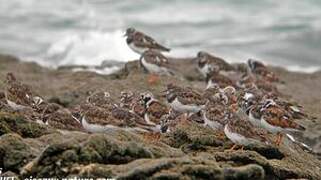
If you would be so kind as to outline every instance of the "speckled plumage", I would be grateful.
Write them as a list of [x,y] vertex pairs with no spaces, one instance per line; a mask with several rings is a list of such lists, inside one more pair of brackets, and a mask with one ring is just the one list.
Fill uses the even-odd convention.
[[153,50],[162,51],[170,51],[170,49],[160,44],[154,40],[154,39],[147,35],[133,28],[128,28],[126,31],[125,37],[126,35],[127,37],[126,41],[129,47],[135,52],[139,54],[141,54],[148,50],[153,49]]
[[227,123],[224,128],[224,132],[227,137],[234,143],[240,145],[244,145],[246,146],[254,143],[258,143],[262,142],[265,143],[269,143],[269,141],[267,137],[267,132],[262,129],[258,129],[256,128],[245,119],[241,116],[237,114],[231,114]]
[[140,62],[142,65],[148,72],[157,74],[166,75],[172,75],[174,74],[171,69],[172,69],[171,64],[170,66],[168,58],[159,52],[154,50],[148,50],[144,52],[140,58]]

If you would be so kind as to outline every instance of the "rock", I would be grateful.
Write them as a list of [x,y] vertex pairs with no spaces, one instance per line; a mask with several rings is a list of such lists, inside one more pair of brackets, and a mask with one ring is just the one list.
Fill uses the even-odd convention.
[[40,137],[40,136],[54,132],[54,130],[47,127],[47,126],[36,123],[37,122],[29,121],[25,120],[22,116],[5,112],[0,112],[0,135],[1,135],[9,133],[16,133],[23,137],[28,137],[33,138]]
[[73,166],[77,164],[89,164],[93,163],[108,164],[124,164],[133,161],[137,159],[146,158],[169,157],[182,156],[183,153],[175,149],[165,145],[159,145],[157,146],[152,143],[146,143],[141,137],[125,131],[120,131],[113,134],[94,134],[90,135],[83,133],[82,134],[76,133],[72,133],[56,135],[55,139],[62,139],[66,135],[70,137],[69,139],[54,143],[45,148],[38,158],[34,159],[29,165],[25,167],[23,171],[25,177],[31,176],[36,177],[64,177],[70,174]]
[[127,164],[115,166],[116,165],[108,165],[90,164],[86,166],[74,167],[73,170],[74,175],[82,177],[88,177],[95,178],[100,177],[122,179],[144,179],[148,178],[155,179],[242,179],[263,179],[265,174],[263,168],[257,165],[249,165],[235,168],[233,167],[225,168],[220,167],[216,161],[208,154],[202,154],[194,157],[186,156],[175,158],[163,158],[151,160],[145,159],[137,160]]
[[3,167],[3,172],[7,171],[11,171],[17,173],[19,173],[21,167],[22,167],[35,157],[35,155],[30,147],[23,140],[19,135],[15,134],[6,134],[0,137],[0,167]]
[[[217,147],[221,146],[225,143],[224,142],[222,138],[219,133],[214,131],[209,128],[203,126],[193,122],[186,121],[184,122],[179,124],[174,131],[167,135],[163,140],[171,146],[178,148],[181,147],[187,147],[187,151],[191,150],[195,150],[206,146],[212,146]],[[223,138],[225,138],[224,135]]]

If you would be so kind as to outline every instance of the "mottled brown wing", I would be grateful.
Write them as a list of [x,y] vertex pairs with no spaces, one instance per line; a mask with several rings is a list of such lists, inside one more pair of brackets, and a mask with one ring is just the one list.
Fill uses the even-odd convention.
[[254,71],[254,73],[261,75],[265,79],[271,82],[274,82],[279,80],[279,77],[278,79],[277,75],[270,71],[265,67],[259,67],[261,68],[256,68]]
[[191,104],[200,105],[205,105],[206,101],[200,94],[194,91],[184,91],[180,93],[179,92],[178,98],[177,96],[179,102],[180,102],[185,105]]
[[8,99],[13,101],[19,104],[24,105],[31,105],[32,103],[32,97],[33,95],[31,91],[29,86],[22,84],[18,83],[20,82],[13,81],[15,82],[10,83],[7,88],[7,97]]
[[223,59],[215,56],[211,56],[210,59],[210,63],[219,67],[221,71],[222,70],[223,70],[227,71],[235,69],[232,67],[234,66],[232,66]]
[[170,49],[163,46],[158,43],[152,38],[140,32],[136,32],[134,35],[134,41],[133,41],[137,47],[152,49],[159,49],[163,51],[169,51]]
[[288,116],[286,112],[282,109],[277,106],[272,106],[267,109],[263,115],[264,120],[271,124],[271,125],[283,128],[295,129],[299,130],[303,130],[305,129]]
[[147,124],[145,120],[139,116],[133,113],[132,113],[125,109],[121,108],[114,108],[112,111],[112,115],[117,119],[118,119],[124,122],[126,127],[143,127],[141,128],[147,127],[145,128],[152,126],[148,124]]
[[112,125],[121,127],[126,126],[126,123],[123,121],[115,118],[110,112],[111,111],[107,111],[103,108],[98,107],[90,104],[84,104],[86,105],[82,105],[81,109],[85,112],[84,114],[86,118],[87,121],[92,124],[108,125]]
[[225,125],[226,123],[225,115],[226,111],[225,107],[223,106],[225,105],[216,104],[214,105],[207,105],[206,110],[205,108],[206,113],[206,117],[210,120],[219,122],[220,124]]
[[232,131],[242,135],[247,138],[257,139],[258,140],[262,141],[266,141],[267,132],[260,129],[255,128],[250,122],[245,119],[243,119],[238,116],[233,116],[234,119],[228,122],[232,125],[230,126],[229,126],[232,130]]
[[158,52],[153,51],[149,51],[145,53],[144,56],[145,61],[149,63],[158,65],[159,66],[169,68],[169,62],[168,58],[165,57],[165,56]]
[[157,101],[154,101],[149,107],[147,111],[149,115],[150,119],[153,123],[158,124],[160,123],[160,120],[163,115],[168,114],[169,110],[166,106]]
[[219,74],[215,74],[213,75],[212,75],[211,79],[213,83],[216,83],[222,88],[229,86],[235,86],[235,82],[234,82],[229,78],[223,75]]

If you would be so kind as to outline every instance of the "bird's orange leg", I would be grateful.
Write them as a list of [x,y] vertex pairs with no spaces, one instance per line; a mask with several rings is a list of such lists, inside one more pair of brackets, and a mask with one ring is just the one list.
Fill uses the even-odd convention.
[[148,83],[152,85],[157,84],[159,80],[159,76],[155,74],[150,74],[148,77]]

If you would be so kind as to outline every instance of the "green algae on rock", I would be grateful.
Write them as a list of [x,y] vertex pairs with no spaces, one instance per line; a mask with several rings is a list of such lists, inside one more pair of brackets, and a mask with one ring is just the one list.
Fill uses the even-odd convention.
[[47,127],[47,126],[36,123],[37,122],[29,121],[25,120],[24,117],[23,117],[19,115],[6,112],[0,112],[0,136],[4,134],[11,133],[16,133],[23,137],[36,138],[46,134],[50,134],[50,133],[54,132],[54,130]]

